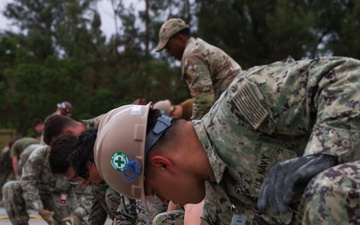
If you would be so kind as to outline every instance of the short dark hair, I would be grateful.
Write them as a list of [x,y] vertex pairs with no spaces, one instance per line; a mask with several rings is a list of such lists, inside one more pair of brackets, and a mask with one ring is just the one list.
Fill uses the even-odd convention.
[[37,118],[35,120],[34,118],[33,125],[34,129],[38,124],[42,124],[45,122],[41,119]]
[[84,131],[79,135],[75,145],[74,150],[70,155],[69,157],[70,163],[72,166],[77,176],[87,179],[89,175],[88,171],[89,163],[95,163],[94,160],[94,155],[93,151],[97,135],[98,129],[96,128],[88,128],[90,129]]
[[50,169],[53,174],[62,174],[62,175],[66,173],[70,167],[69,156],[70,154],[74,149],[76,143],[77,137],[74,135],[65,133],[56,139],[51,143],[50,148],[49,159]]
[[[174,142],[175,135],[178,133],[174,127],[178,125],[180,120],[181,121],[185,121],[183,119],[177,118],[173,118],[171,127],[167,129],[158,141],[154,144],[150,150],[154,148],[162,148],[163,145],[169,145],[169,144]],[[157,122],[157,120],[162,114],[160,110],[156,109],[151,109],[149,112],[147,127],[146,134],[148,135],[152,130],[155,126]]]
[[44,142],[48,145],[50,145],[53,140],[58,137],[65,132],[65,129],[71,127],[75,127],[76,125],[76,121],[68,116],[53,114],[49,116],[45,119],[45,120],[43,132],[43,138]]

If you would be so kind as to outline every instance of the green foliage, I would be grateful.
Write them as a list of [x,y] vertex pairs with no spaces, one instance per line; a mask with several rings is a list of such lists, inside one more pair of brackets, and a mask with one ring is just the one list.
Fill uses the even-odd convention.
[[116,16],[113,25],[117,28],[115,33],[108,41],[100,29],[102,22],[96,8],[97,0],[14,0],[5,7],[4,15],[19,28],[19,32],[6,31],[0,34],[0,107],[2,114],[0,121],[0,128],[15,128],[19,134],[28,135],[33,133],[31,125],[34,118],[44,118],[54,112],[57,103],[66,100],[71,102],[74,107],[73,117],[77,119],[87,119],[106,112],[115,107],[133,102],[136,98],[144,98],[153,102],[167,98],[177,104],[190,97],[185,83],[180,77],[179,63],[174,63],[165,52],[155,54],[154,49],[158,41],[158,31],[164,20],[173,17],[179,17],[190,23],[192,35],[199,37],[212,44],[221,48],[234,58],[245,69],[255,65],[264,64],[283,59],[290,55],[297,59],[327,55],[336,55],[360,57],[360,41],[357,35],[359,28],[360,2],[353,0],[280,0],[274,1],[252,0],[205,0],[185,1],[175,0],[155,1],[143,0],[135,4],[149,4],[147,9],[137,12],[134,4],[125,7],[124,1],[116,0],[111,1]]

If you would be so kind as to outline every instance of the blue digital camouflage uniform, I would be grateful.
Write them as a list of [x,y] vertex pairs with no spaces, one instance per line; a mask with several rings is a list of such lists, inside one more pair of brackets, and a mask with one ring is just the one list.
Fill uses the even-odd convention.
[[[66,178],[62,176],[51,176],[50,167],[48,159],[49,151],[48,146],[43,146],[34,150],[25,164],[23,171],[23,174],[20,181],[11,181],[6,183],[2,189],[5,206],[9,218],[13,224],[23,224],[28,222],[29,217],[26,211],[27,208],[38,210],[40,207],[56,213],[52,216],[57,224],[65,224],[62,219],[74,212],[83,217],[87,215],[91,206],[92,196],[89,189],[70,185]],[[74,188],[81,188],[75,192]],[[78,193],[78,198],[74,195]]]
[[[203,119],[193,121],[194,128],[206,152],[217,182],[208,183],[203,216],[203,223],[216,224],[230,224],[232,217],[236,218],[242,224],[284,224],[297,223],[298,206],[299,200],[296,195],[290,206],[288,213],[278,216],[272,216],[269,208],[264,212],[260,212],[257,208],[257,201],[261,184],[272,166],[279,161],[293,158],[299,156],[317,153],[331,154],[337,156],[340,163],[359,159],[356,151],[359,144],[360,110],[360,61],[350,58],[331,57],[311,60],[295,61],[289,57],[286,61],[276,62],[270,65],[253,67],[237,76],[217,102]],[[228,210],[234,215],[229,215]]]
[[194,100],[192,118],[190,119],[199,119],[208,112],[211,107],[221,94],[228,86],[231,82],[241,71],[241,67],[228,55],[220,49],[207,43],[199,38],[191,38],[187,42],[182,58],[182,78],[185,79],[191,94]]

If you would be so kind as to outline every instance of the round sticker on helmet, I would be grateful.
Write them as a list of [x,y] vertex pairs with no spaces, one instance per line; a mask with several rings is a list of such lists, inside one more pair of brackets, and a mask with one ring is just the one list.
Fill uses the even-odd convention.
[[115,170],[123,172],[127,167],[129,162],[128,158],[124,153],[120,152],[116,152],[112,154],[111,159],[111,164],[112,166]]

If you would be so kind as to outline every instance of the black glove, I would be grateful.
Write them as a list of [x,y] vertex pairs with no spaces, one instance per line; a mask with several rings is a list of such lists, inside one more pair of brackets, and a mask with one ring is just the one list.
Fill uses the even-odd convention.
[[337,164],[337,158],[334,156],[322,154],[315,154],[302,157],[298,157],[293,159],[282,161],[274,165],[265,179],[261,187],[258,200],[258,207],[260,210],[264,210],[268,204],[270,206],[274,215],[285,213],[289,210],[287,207],[291,202],[294,190],[294,187],[300,186],[304,187],[313,177],[326,169],[331,167]]

